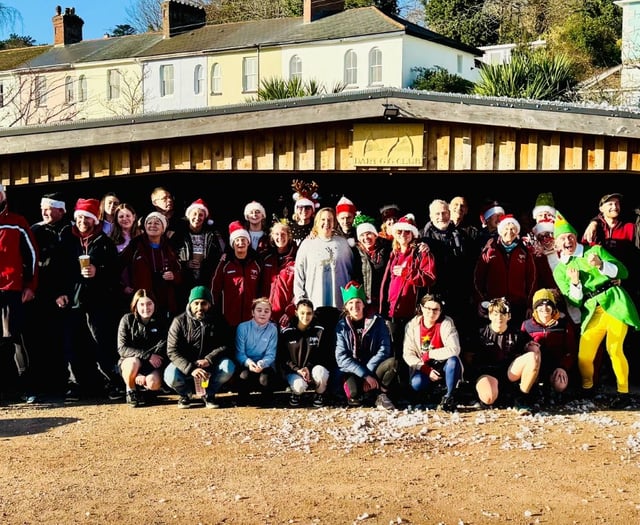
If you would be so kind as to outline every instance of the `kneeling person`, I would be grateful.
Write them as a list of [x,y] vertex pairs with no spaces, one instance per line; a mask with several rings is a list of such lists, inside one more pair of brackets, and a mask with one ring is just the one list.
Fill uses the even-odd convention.
[[180,397],[178,404],[179,408],[188,408],[196,386],[196,381],[200,383],[208,381],[208,385],[205,389],[204,401],[207,408],[219,408],[215,395],[220,389],[233,375],[236,368],[230,356],[232,332],[222,316],[213,309],[211,292],[205,286],[196,286],[191,290],[186,311],[175,317],[170,325],[167,341],[167,352],[170,362],[164,373],[164,379],[168,386],[175,390]]

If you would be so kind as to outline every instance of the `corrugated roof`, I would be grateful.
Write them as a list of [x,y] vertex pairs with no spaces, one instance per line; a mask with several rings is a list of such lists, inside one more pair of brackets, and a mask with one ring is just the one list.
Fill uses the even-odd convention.
[[34,46],[11,49],[0,51],[0,70],[4,71],[14,69],[23,63],[32,59],[37,56],[47,52],[52,46],[48,45],[44,46]]

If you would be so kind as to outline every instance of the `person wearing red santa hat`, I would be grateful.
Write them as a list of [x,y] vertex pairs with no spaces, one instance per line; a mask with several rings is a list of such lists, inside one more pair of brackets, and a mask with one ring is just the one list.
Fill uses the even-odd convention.
[[520,224],[511,214],[503,216],[497,227],[499,237],[488,241],[476,262],[474,273],[474,296],[479,316],[484,317],[485,313],[484,303],[498,297],[504,297],[510,304],[514,326],[520,326],[527,316],[538,282],[535,261],[532,253],[525,244],[520,236]]
[[340,236],[344,237],[348,240],[351,247],[354,247],[357,241],[357,232],[353,225],[356,214],[356,207],[352,201],[343,195],[335,206],[337,224],[336,231]]
[[201,284],[209,287],[216,267],[226,248],[226,243],[219,231],[213,226],[208,205],[202,198],[198,198],[186,208],[185,217],[179,221],[176,231],[170,241],[177,254],[183,269],[183,281],[180,292],[180,298],[178,304],[186,303],[191,289]]
[[[61,238],[60,252],[62,261],[56,304],[64,313],[63,329],[64,353],[69,368],[67,401],[78,401],[80,395],[98,395],[107,393],[110,399],[121,399],[124,395],[124,384],[116,368],[118,357],[116,339],[118,318],[117,291],[119,284],[119,267],[117,250],[112,240],[102,231],[99,219],[99,200],[79,198],[76,203],[73,216],[75,221],[70,229],[64,231]],[[89,256],[89,264],[82,267],[79,261],[80,255]]]
[[210,287],[212,293],[214,306],[221,312],[229,325],[235,330],[239,324],[252,318],[252,303],[259,295],[261,290],[262,268],[258,254],[250,247],[251,239],[249,231],[245,229],[240,221],[233,221],[229,226],[229,248],[222,256],[215,270]]
[[250,244],[251,248],[261,255],[267,252],[269,248],[269,239],[266,218],[267,220],[266,210],[262,204],[254,200],[245,205],[244,212],[244,220],[242,224],[244,228],[250,234]]

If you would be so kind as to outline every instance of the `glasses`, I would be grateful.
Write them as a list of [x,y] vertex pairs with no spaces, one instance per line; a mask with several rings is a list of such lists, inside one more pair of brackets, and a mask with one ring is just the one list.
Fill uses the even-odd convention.
[[438,312],[442,309],[439,307],[430,307],[422,305],[422,309],[427,311],[434,312]]

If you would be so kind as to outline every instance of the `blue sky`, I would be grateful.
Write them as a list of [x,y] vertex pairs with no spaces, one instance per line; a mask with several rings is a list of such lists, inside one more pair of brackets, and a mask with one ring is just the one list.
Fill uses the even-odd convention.
[[74,7],[76,14],[83,19],[83,40],[98,39],[118,25],[127,23],[127,16],[126,9],[132,5],[133,0],[68,0],[64,3],[60,0],[0,0],[3,5],[15,8],[22,15],[22,23],[17,19],[13,27],[1,27],[0,32],[0,40],[5,39],[12,33],[24,36],[31,36],[37,44],[53,44],[53,31],[52,18],[55,14],[56,6],[60,5],[62,9]]

